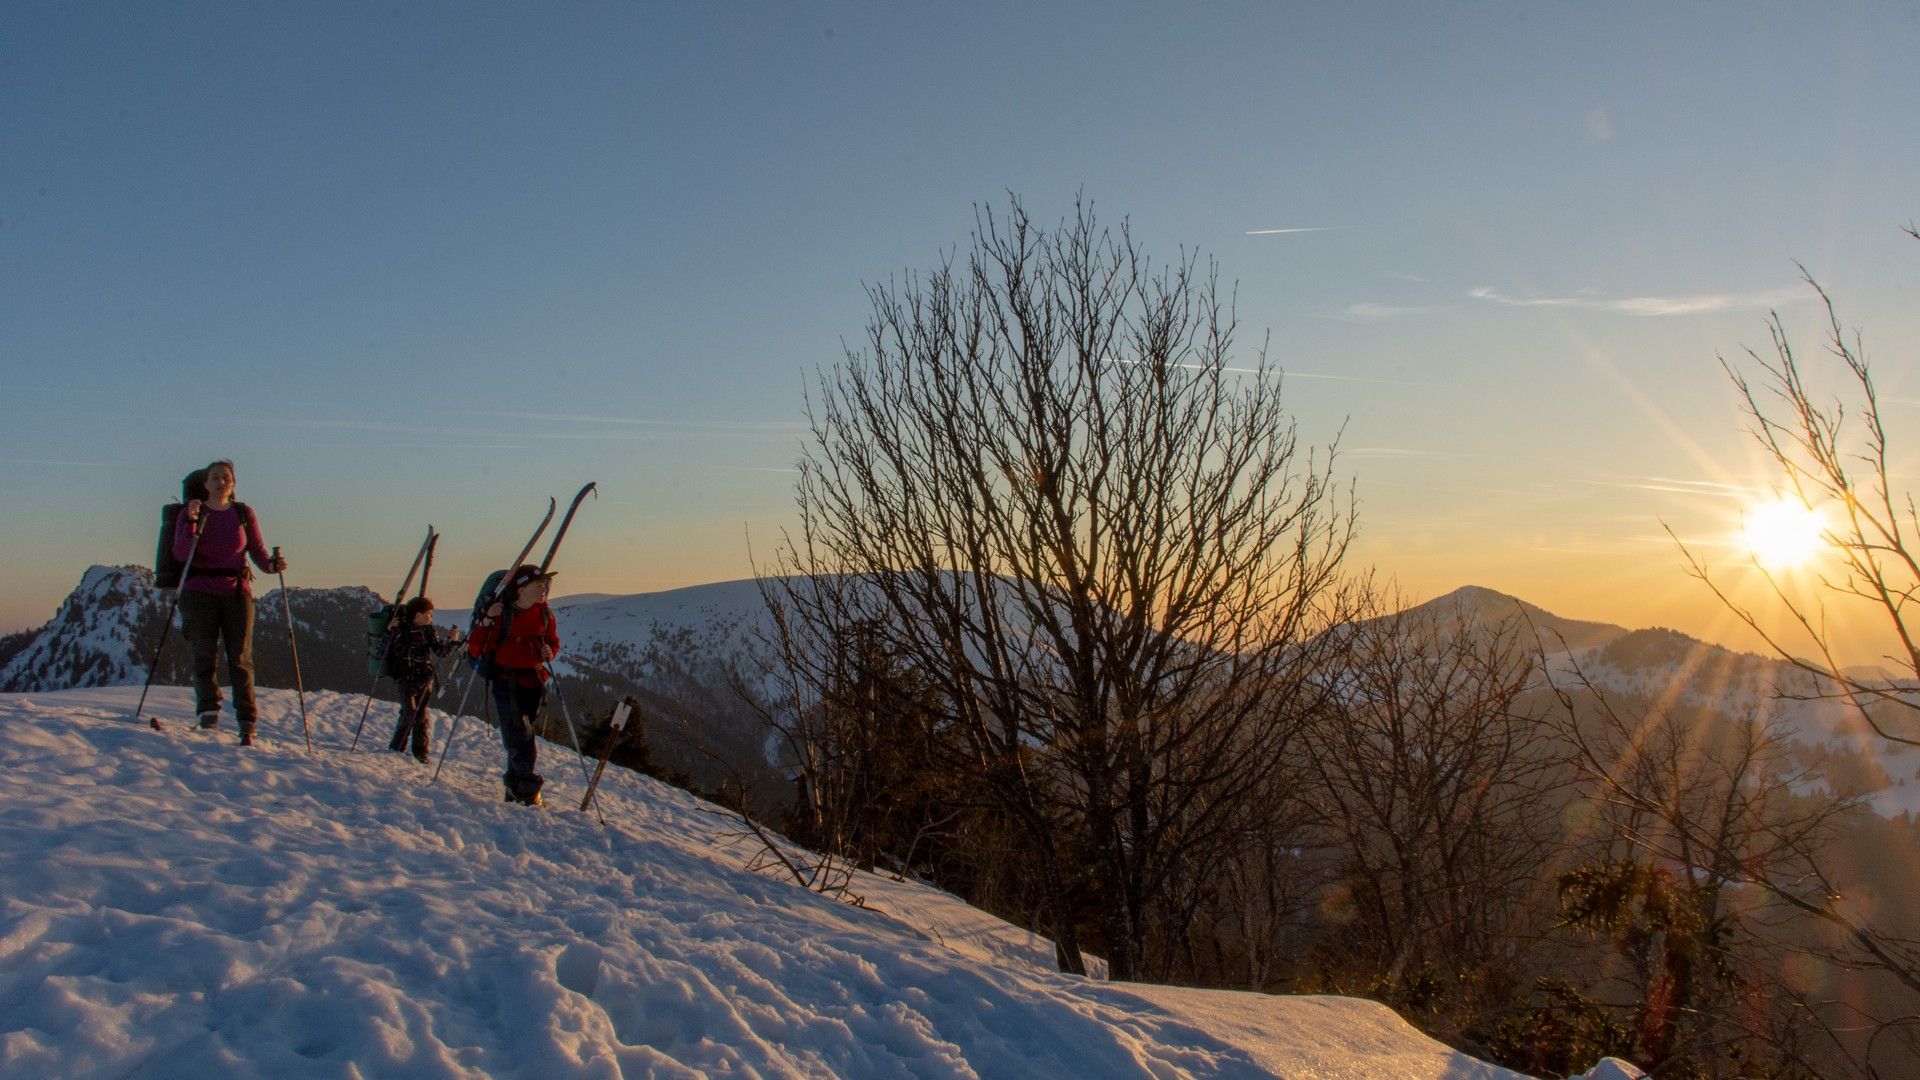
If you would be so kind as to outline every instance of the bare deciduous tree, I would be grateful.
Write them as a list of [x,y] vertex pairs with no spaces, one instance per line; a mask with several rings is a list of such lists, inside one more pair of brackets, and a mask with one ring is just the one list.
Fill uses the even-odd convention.
[[1874,1075],[1856,1040],[1844,1029],[1905,1023],[1839,999],[1817,999],[1792,984],[1788,956],[1815,957],[1838,968],[1878,971],[1910,983],[1920,951],[1888,930],[1829,875],[1827,855],[1849,816],[1863,811],[1859,794],[1832,790],[1820,756],[1794,741],[1781,717],[1753,709],[1731,722],[1709,711],[1622,708],[1577,669],[1561,688],[1562,728],[1578,754],[1585,795],[1595,809],[1594,853],[1561,880],[1562,904],[1572,927],[1610,940],[1627,967],[1621,977],[1631,1057],[1644,1065],[1681,1074],[1712,1061],[1771,1061],[1785,1075]]
[[[1753,379],[1723,358],[1722,364],[1740,396],[1752,437],[1775,468],[1778,491],[1812,511],[1830,513],[1831,526],[1824,535],[1840,563],[1836,575],[1821,577],[1814,595],[1801,595],[1760,566],[1774,601],[1789,617],[1790,631],[1778,632],[1750,606],[1740,603],[1712,576],[1704,559],[1686,550],[1689,568],[1739,619],[1761,636],[1777,655],[1812,678],[1807,689],[1778,688],[1783,695],[1807,700],[1838,699],[1851,703],[1881,737],[1907,746],[1920,746],[1920,697],[1911,684],[1920,678],[1920,520],[1912,494],[1897,490],[1889,470],[1893,459],[1874,381],[1859,335],[1845,332],[1831,298],[1810,275],[1805,279],[1823,303],[1827,326],[1826,350],[1846,369],[1847,395],[1827,402],[1809,385],[1778,314],[1769,317],[1772,359],[1746,349],[1747,362],[1757,370]],[[1838,596],[1865,604],[1886,631],[1887,648],[1880,659],[1897,674],[1891,679],[1846,666],[1839,658],[1823,596]]]
[[868,288],[872,312],[864,346],[819,380],[797,494],[802,523],[766,577],[798,630],[813,636],[817,689],[830,678],[827,644],[861,624],[924,678],[965,758],[969,785],[1026,832],[1064,969],[1083,972],[1076,905],[1090,906],[1092,928],[1116,978],[1139,978],[1152,924],[1203,851],[1244,825],[1239,812],[1291,744],[1320,692],[1312,671],[1353,527],[1351,504],[1331,473],[1333,454],[1304,448],[1281,401],[1279,373],[1258,355],[1243,370],[1231,361],[1236,320],[1211,268],[1192,256],[1155,268],[1125,226],[1104,228],[1084,202],[1054,230],[1037,227],[1014,198],[1005,211],[981,209],[970,250],[927,273]]
[[1562,786],[1569,772],[1567,750],[1547,718],[1549,703],[1526,695],[1539,684],[1530,637],[1521,618],[1484,619],[1434,606],[1401,610],[1397,599],[1382,598],[1371,616],[1348,628],[1348,662],[1339,675],[1333,706],[1310,730],[1311,796],[1343,857],[1344,906],[1351,920],[1328,944],[1339,981],[1441,1023],[1465,1020],[1486,1000],[1507,1000],[1526,978],[1516,958],[1529,933],[1527,905],[1558,848]]
[[[1749,420],[1748,431],[1774,468],[1777,492],[1811,511],[1824,512],[1830,523],[1824,534],[1838,569],[1821,575],[1811,593],[1798,591],[1757,564],[1777,610],[1786,613],[1788,630],[1775,632],[1759,612],[1735,599],[1694,552],[1685,550],[1689,570],[1802,678],[1780,681],[1772,692],[1787,700],[1840,702],[1884,740],[1903,746],[1920,746],[1920,571],[1920,518],[1913,496],[1894,482],[1899,463],[1861,337],[1845,330],[1828,293],[1802,270],[1825,309],[1826,350],[1842,371],[1842,390],[1829,401],[1810,384],[1779,316],[1770,316],[1771,358],[1748,348],[1745,363],[1722,362]],[[1774,874],[1755,881],[1839,936],[1835,960],[1855,969],[1878,972],[1905,990],[1904,1015],[1856,1018],[1890,1043],[1910,1039],[1920,1019],[1913,1002],[1920,999],[1920,937],[1852,907],[1812,854],[1805,880],[1782,881]],[[1845,665],[1826,600],[1841,600],[1850,614],[1865,609],[1883,632],[1880,670]]]

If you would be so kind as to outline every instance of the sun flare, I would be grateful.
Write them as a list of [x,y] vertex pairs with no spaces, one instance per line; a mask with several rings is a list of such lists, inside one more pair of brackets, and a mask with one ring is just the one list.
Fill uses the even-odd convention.
[[1811,561],[1829,544],[1825,537],[1827,523],[1824,513],[1790,498],[1777,498],[1749,507],[1744,518],[1739,540],[1761,566],[1770,570],[1795,569]]

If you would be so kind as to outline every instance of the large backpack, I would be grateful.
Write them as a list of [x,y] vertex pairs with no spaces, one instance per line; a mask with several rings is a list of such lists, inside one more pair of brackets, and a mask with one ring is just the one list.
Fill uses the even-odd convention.
[[368,674],[376,678],[387,674],[386,658],[391,650],[399,612],[395,604],[385,604],[368,614],[366,626],[368,665]]
[[407,650],[402,641],[409,628],[403,623],[397,623],[384,636],[381,652],[382,669],[381,673],[397,681],[403,679],[407,674],[408,661]]
[[[173,555],[173,540],[179,514],[183,511],[185,503],[196,499],[204,501],[209,496],[205,486],[206,469],[202,468],[192,471],[183,478],[181,501],[163,505],[154,566],[156,588],[174,589],[180,586],[185,568],[184,563]],[[250,509],[243,503],[236,501],[233,505],[239,511],[243,531],[251,526],[252,517]]]
[[488,605],[495,597],[512,567],[491,572],[476,595],[471,612],[467,638],[467,656],[470,667],[481,672],[489,658],[478,643],[479,624]]

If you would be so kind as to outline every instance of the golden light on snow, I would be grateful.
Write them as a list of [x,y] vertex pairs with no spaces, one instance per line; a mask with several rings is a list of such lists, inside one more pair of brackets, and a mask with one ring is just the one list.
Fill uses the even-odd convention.
[[1829,544],[1825,538],[1827,524],[1824,513],[1791,498],[1776,498],[1751,506],[1745,514],[1739,540],[1761,566],[1770,570],[1787,570],[1800,567],[1814,559]]

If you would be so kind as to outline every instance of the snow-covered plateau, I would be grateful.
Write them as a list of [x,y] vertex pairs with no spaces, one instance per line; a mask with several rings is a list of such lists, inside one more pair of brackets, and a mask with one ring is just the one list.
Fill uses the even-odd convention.
[[[1518,1075],[1447,1049],[1376,1003],[1332,997],[1281,997],[1100,982],[1051,971],[1051,945],[929,888],[870,876],[855,880],[862,907],[745,868],[754,851],[724,812],[648,778],[610,768],[596,801],[606,820],[577,810],[585,786],[580,763],[552,745],[542,749],[548,805],[534,810],[501,803],[493,732],[469,719],[440,782],[409,758],[379,750],[392,717],[376,713],[359,753],[347,752],[363,699],[326,692],[306,696],[316,752],[306,753],[292,692],[261,692],[263,747],[238,748],[231,729],[153,731],[133,718],[137,686],[0,695],[0,866],[0,1076],[13,1077],[969,1077],[1272,1077],[1371,1080],[1490,1080]],[[161,686],[148,709],[184,722],[190,692]],[[1639,1074],[1608,1060],[1588,1076],[1613,1080]]]

